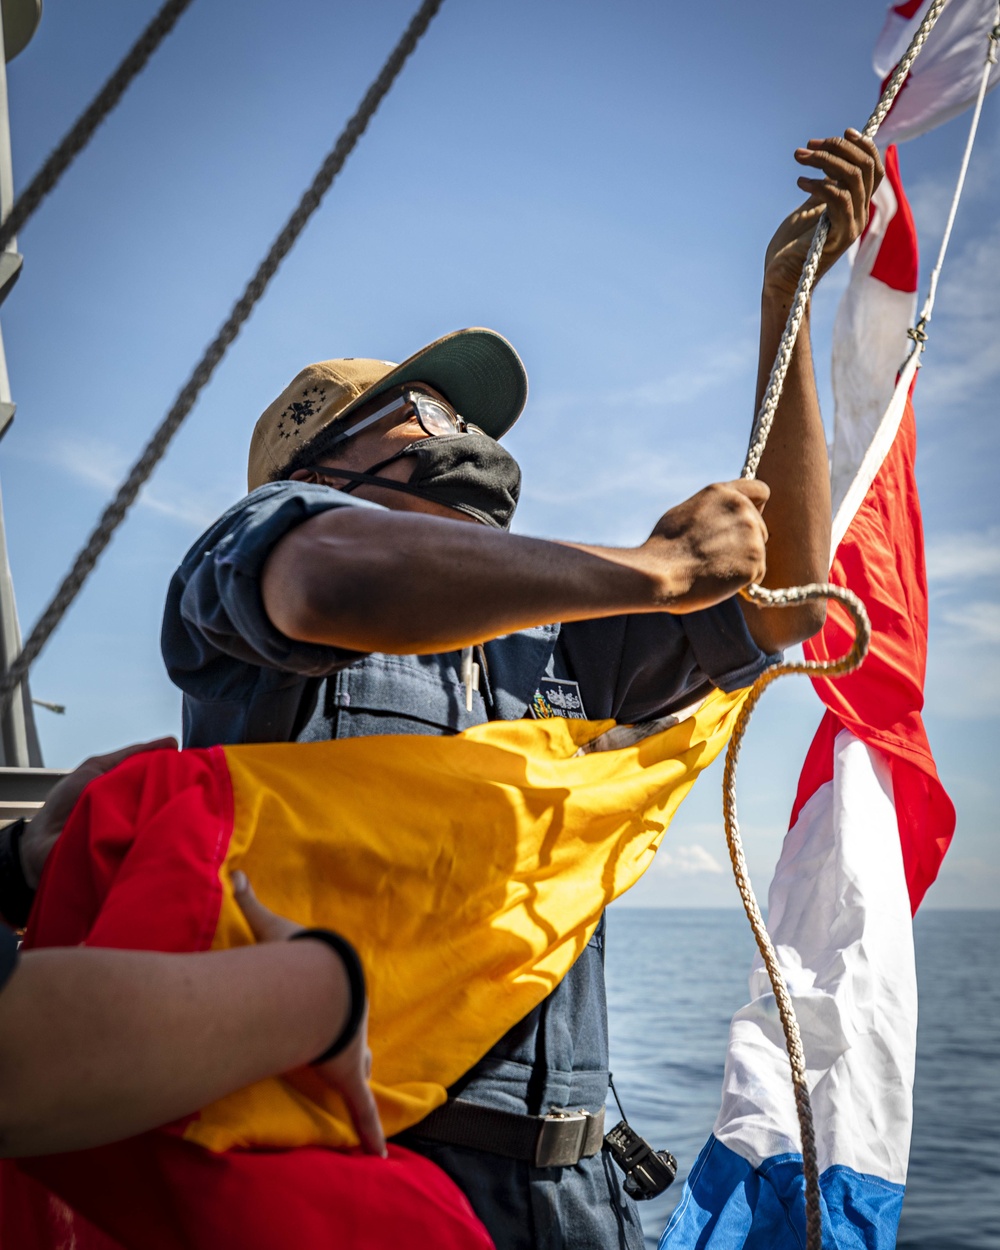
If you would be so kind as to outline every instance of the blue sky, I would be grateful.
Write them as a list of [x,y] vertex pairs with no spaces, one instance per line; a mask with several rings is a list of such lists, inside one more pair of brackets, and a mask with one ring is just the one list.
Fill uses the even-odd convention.
[[[751,418],[761,258],[772,229],[798,198],[792,150],[806,139],[863,123],[876,96],[870,53],[885,11],[881,2],[666,5],[650,0],[449,0],[185,426],[32,677],[35,695],[67,705],[66,716],[37,712],[47,764],[66,767],[92,751],[178,729],[180,700],[159,665],[158,624],[168,576],[202,528],[245,489],[245,452],[254,419],[305,362],[344,354],[401,359],[435,336],[464,325],[489,324],[521,350],[532,382],[527,412],[508,442],[525,469],[525,492],[516,527],[521,533],[623,544],[641,541],[664,509],[706,483],[738,474]],[[415,0],[371,4],[198,0],[20,240],[25,269],[1,316],[17,419],[0,448],[5,517],[22,627],[29,629],[122,476],[163,414],[417,6]],[[928,906],[1000,906],[996,766],[1000,624],[997,391],[1000,374],[1000,91],[989,97],[916,396],[932,605],[926,720],[941,772],[959,810],[958,837]],[[39,34],[8,70],[16,180],[22,187],[158,6],[149,0],[47,0]],[[808,682],[791,679],[770,693],[754,721],[741,767],[741,809],[751,868],[762,891],[779,848],[803,754],[821,710]],[[633,901],[646,905],[737,905],[722,844],[717,771],[701,780]],[[939,238],[968,120],[962,118],[901,148],[901,164],[928,263]],[[814,347],[826,414],[830,327],[846,274],[834,269],[815,298]]]

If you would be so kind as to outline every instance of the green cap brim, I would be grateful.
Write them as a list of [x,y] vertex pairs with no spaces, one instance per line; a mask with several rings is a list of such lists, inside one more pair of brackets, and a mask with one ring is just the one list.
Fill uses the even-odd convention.
[[522,412],[527,398],[528,387],[526,371],[515,349],[503,336],[484,328],[470,328],[453,332],[433,342],[397,366],[356,398],[339,416],[340,421],[360,405],[390,389],[406,383],[425,382],[443,394],[459,414],[497,440],[510,429]]

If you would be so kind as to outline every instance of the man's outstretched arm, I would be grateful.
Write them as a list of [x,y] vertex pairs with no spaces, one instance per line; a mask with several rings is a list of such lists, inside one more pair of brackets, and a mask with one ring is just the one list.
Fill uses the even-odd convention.
[[[751,581],[788,586],[825,577],[828,562],[830,515],[827,456],[806,331],[800,337],[757,483],[715,484],[666,513],[643,545],[624,549],[546,542],[412,511],[330,510],[297,526],[279,541],[266,562],[260,587],[270,621],[288,638],[357,650],[420,654],[450,650],[550,621],[571,621],[645,612],[689,612],[728,599]],[[822,267],[827,268],[862,231],[881,168],[873,145],[849,134],[846,139],[817,141],[796,154],[801,163],[818,167],[824,179],[799,181],[811,198],[782,224],[767,250],[761,352],[761,394],[814,226],[825,206],[833,221]],[[822,609],[761,610],[745,606],[750,631],[761,648],[774,652],[815,632],[822,620]],[[766,528],[759,514],[769,497]]]
[[689,612],[727,599],[749,582],[763,576],[766,532],[760,513],[769,493],[763,483],[731,483],[711,486],[664,514],[645,543],[635,548],[608,548],[555,542],[512,535],[483,526],[407,511],[334,508],[296,526],[277,543],[265,564],[260,588],[268,618],[288,638],[357,650],[423,655],[456,649],[536,625],[646,612]]
[[[828,578],[831,517],[828,453],[813,372],[807,311],[798,336],[771,432],[758,471],[759,480],[767,483],[771,492],[765,512],[769,533],[765,587],[791,587]],[[759,409],[812,235],[824,208],[830,213],[831,227],[819,269],[822,275],[862,232],[867,224],[871,195],[884,173],[876,147],[852,130],[841,139],[812,140],[795,154],[800,164],[817,168],[825,177],[818,179],[800,177],[797,184],[811,197],[782,223],[767,249],[762,307],[759,366],[755,410]],[[766,611],[744,601],[742,606],[751,634],[761,648],[772,653],[812,635],[822,626],[826,607],[820,603]]]

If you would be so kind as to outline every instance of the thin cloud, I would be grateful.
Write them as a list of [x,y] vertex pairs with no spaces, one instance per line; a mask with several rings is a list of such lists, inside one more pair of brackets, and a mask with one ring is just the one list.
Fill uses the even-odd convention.
[[[734,473],[742,447],[733,455],[730,431],[716,421],[679,422],[677,409],[686,409],[752,373],[756,363],[756,346],[747,334],[712,343],[673,371],[623,387],[599,391],[565,391],[542,396],[532,404],[533,425],[515,433],[510,444],[526,469],[522,499],[525,511],[555,505],[572,510],[587,506],[591,522],[600,511],[597,504],[609,505],[600,519],[605,529],[614,519],[616,531],[631,534],[631,523],[621,524],[623,512],[633,517],[646,502],[681,501],[713,479]],[[573,413],[573,436],[562,443],[558,457],[553,457],[548,442],[553,427],[563,422],[567,412]],[[630,436],[626,441],[608,437],[608,413],[628,416]],[[565,517],[579,525],[577,516]]]
[[926,559],[928,578],[931,583],[948,584],[982,579],[1000,574],[1000,526],[992,526],[984,531],[946,534],[932,540],[927,546]]
[[960,631],[966,642],[996,645],[1000,642],[1000,603],[987,601],[974,601],[946,611],[942,615],[943,622],[953,629]]
[[922,256],[926,250],[925,261],[939,245],[947,217],[954,190],[953,182],[938,179],[924,178],[905,188],[920,240],[927,240],[922,249]]
[[995,860],[975,856],[959,857],[953,849],[945,859],[941,874],[924,905],[924,909],[966,909],[990,906],[1000,890],[1000,867]]
[[677,369],[639,383],[602,392],[586,391],[560,392],[543,397],[533,404],[533,414],[537,416],[556,416],[569,409],[576,412],[592,410],[633,411],[637,408],[648,410],[668,409],[691,403],[754,368],[757,356],[756,344],[747,336],[722,340],[703,349]]
[[[129,469],[131,463],[120,448],[111,447],[104,441],[64,438],[54,441],[44,454],[45,461],[85,484],[96,488],[110,499]],[[147,484],[141,491],[135,505],[200,531],[211,524],[231,501],[230,497],[206,498],[206,492],[171,486],[169,497]]]
[[526,473],[523,497],[524,501],[564,504],[579,503],[604,499],[616,504],[626,499],[634,504],[635,497],[682,500],[707,483],[702,476],[682,452],[667,455],[651,453],[644,449],[629,450],[624,455],[612,456],[606,448],[603,459],[589,451],[580,457],[564,458],[555,464],[533,465]]
[[608,400],[624,407],[666,408],[690,403],[754,368],[757,357],[756,345],[748,341],[727,341],[698,354],[696,360],[655,381],[645,383],[613,393]]
[[1000,322],[1000,223],[995,223],[984,236],[967,244],[944,272],[938,295],[937,326],[932,320],[927,360],[929,367],[923,370],[917,400],[954,413],[964,401],[986,391],[1000,379],[1000,355],[996,347],[997,326]]
[[684,846],[674,846],[667,849],[663,848],[658,853],[654,863],[661,874],[671,876],[720,875],[725,871],[722,865],[708,850],[696,843]]
[[[953,173],[945,177],[924,177],[906,184],[906,192],[927,262],[933,264],[946,222],[955,187],[959,166],[957,158]],[[981,130],[962,194],[962,204],[967,209],[993,195],[993,172],[1000,157],[1000,136],[994,138]]]
[[[971,211],[986,209],[983,218],[990,226],[957,250],[954,238],[944,264],[925,361],[929,367],[923,371],[917,393],[918,404],[950,411],[1000,379],[1000,354],[996,349],[996,328],[1000,318],[1000,223],[996,222],[992,204],[994,171],[1000,155],[1000,138],[981,135],[965,186],[959,217],[967,218]],[[920,180],[907,190],[925,257],[921,279],[921,301],[933,266],[954,190],[952,177]]]
[[933,643],[929,657],[926,696],[927,707],[939,715],[958,720],[996,719],[1000,712],[1000,602],[977,600],[946,608],[933,623]]

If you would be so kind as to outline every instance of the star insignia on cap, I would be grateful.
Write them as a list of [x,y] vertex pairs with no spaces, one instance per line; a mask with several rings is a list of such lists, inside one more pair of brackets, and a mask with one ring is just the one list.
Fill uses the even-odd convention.
[[301,400],[293,401],[282,413],[276,427],[279,437],[286,438],[299,437],[300,427],[323,406],[326,396],[326,389],[318,385],[303,390]]

